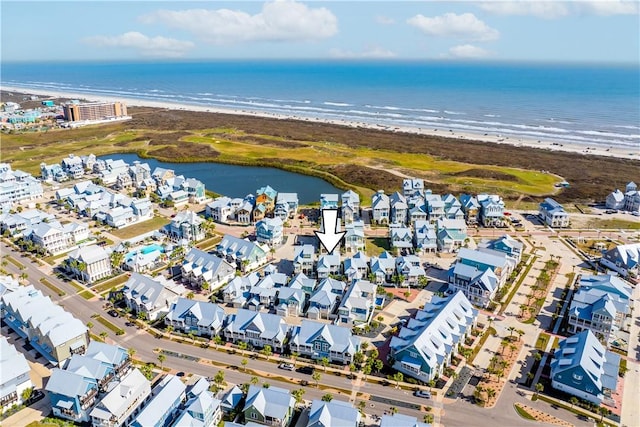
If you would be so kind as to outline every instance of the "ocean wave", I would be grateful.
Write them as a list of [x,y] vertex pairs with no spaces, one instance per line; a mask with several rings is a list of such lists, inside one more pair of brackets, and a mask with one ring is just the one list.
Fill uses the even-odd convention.
[[461,112],[451,111],[447,110],[443,110],[443,113],[450,115],[464,115],[467,113]]
[[346,103],[340,102],[334,102],[326,101],[321,104],[325,105],[342,107],[346,107],[353,106],[353,104]]

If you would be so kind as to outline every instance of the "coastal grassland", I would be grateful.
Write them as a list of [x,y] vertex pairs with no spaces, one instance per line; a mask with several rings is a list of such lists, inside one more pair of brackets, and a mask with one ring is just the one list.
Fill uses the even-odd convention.
[[[53,130],[43,133],[6,134],[2,136],[2,161],[11,161],[14,168],[39,174],[39,162],[59,162],[67,153],[100,155],[126,152],[173,162],[213,161],[232,164],[275,167],[322,178],[341,188],[352,188],[366,198],[376,190],[395,191],[399,188],[403,176],[420,176],[434,192],[497,192],[513,201],[537,202],[544,196],[558,192],[553,196],[561,202],[580,200],[601,200],[613,189],[629,181],[639,179],[640,161],[609,158],[506,145],[342,126],[306,121],[140,107],[130,107],[133,121],[65,130]],[[570,188],[559,190],[553,186],[563,178],[570,182]]]

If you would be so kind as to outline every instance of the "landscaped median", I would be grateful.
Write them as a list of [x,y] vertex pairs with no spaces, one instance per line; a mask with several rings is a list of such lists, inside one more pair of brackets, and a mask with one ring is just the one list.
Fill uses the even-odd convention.
[[41,278],[39,281],[59,296],[63,296],[67,294],[64,291],[53,284],[48,280],[45,278]]
[[573,424],[561,419],[525,405],[517,402],[514,406],[517,413],[524,419],[533,420],[550,424],[558,425],[568,427],[572,427]]
[[117,335],[122,335],[126,332],[122,329],[121,329],[103,317],[97,314],[92,316],[94,319],[113,332]]

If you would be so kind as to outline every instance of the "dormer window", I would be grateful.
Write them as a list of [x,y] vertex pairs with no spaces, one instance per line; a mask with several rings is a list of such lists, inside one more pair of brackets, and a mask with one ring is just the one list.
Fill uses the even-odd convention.
[[583,379],[583,375],[576,373],[575,372],[572,376],[574,380],[579,382],[580,381]]

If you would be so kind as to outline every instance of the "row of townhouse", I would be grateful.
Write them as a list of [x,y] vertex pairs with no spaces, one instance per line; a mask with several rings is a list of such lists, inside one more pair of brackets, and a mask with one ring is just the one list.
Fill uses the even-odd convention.
[[564,209],[562,205],[550,198],[546,198],[543,202],[539,204],[539,217],[543,224],[553,228],[565,228],[569,227],[569,214]]
[[459,199],[450,194],[442,195],[432,194],[431,190],[425,189],[423,180],[416,178],[408,178],[403,180],[403,193],[397,192],[389,196],[381,190],[374,194],[371,201],[372,213],[372,220],[379,224],[390,224],[394,223],[409,225],[419,221],[428,221],[434,225],[439,219],[464,220],[470,225],[480,224],[486,227],[504,227],[504,201],[499,195],[480,194],[475,197],[467,194],[462,194]]
[[161,276],[153,277],[133,272],[120,291],[126,305],[133,313],[142,314],[150,321],[154,321],[159,318],[168,313],[172,304],[176,302],[182,295],[186,294],[186,289],[180,284]]
[[77,183],[71,188],[66,188],[56,191],[56,200],[61,204],[66,204],[80,214],[95,219],[115,228],[121,228],[153,218],[153,210],[149,198],[132,198],[112,191],[100,185],[97,185],[90,181],[82,181]]
[[585,330],[590,330],[605,346],[619,337],[619,332],[624,330],[628,331],[631,313],[630,307],[633,307],[632,287],[621,278],[614,275],[586,275],[579,278],[577,291],[573,294],[568,313],[567,329],[569,333],[579,333]]
[[618,189],[611,193],[606,198],[606,207],[609,209],[621,210],[630,212],[636,214],[640,213],[640,193],[638,190],[637,186],[634,182],[630,182],[626,185],[624,193]]
[[22,397],[24,391],[33,388],[33,385],[30,378],[30,368],[24,355],[16,350],[15,346],[9,343],[6,337],[0,335],[0,365],[2,368],[2,374],[0,377],[0,413],[14,405],[20,405],[24,403]]
[[600,265],[615,272],[624,277],[637,277],[640,273],[640,243],[633,244],[628,244],[618,245],[604,252],[603,253],[600,260]]
[[0,214],[0,233],[6,236],[21,237],[24,231],[33,228],[42,222],[50,222],[55,221],[55,216],[36,209],[32,209],[16,213],[5,212]]
[[519,262],[523,244],[505,235],[496,241],[485,243],[475,250],[460,248],[456,261],[448,271],[448,281],[450,290],[454,292],[462,291],[465,295],[475,306],[488,307],[499,289],[505,285],[506,281]]
[[231,198],[224,196],[218,198],[206,205],[206,215],[211,218],[216,222],[223,223],[227,223],[231,221],[243,224],[249,224],[256,223],[270,216],[274,218],[279,218],[282,222],[292,218],[297,214],[299,203],[297,193],[278,193],[269,186],[260,188],[256,191],[256,195],[250,194],[242,198]]
[[41,183],[29,173],[19,170],[13,171],[11,167],[8,163],[0,163],[0,211],[10,210],[15,202],[34,200],[43,197],[43,189]]
[[27,229],[22,232],[23,237],[33,242],[34,245],[51,254],[55,255],[69,251],[80,243],[89,239],[89,226],[83,223],[70,223],[63,225],[58,220],[53,220],[48,222],[41,222],[37,224],[32,228]]
[[75,156],[74,154],[70,154],[60,162],[62,163],[48,165],[45,163],[40,163],[41,180],[49,182],[63,182],[69,180],[70,178],[77,179],[85,175],[85,172],[92,172],[97,161],[96,156],[92,154],[84,156]]
[[64,369],[53,369],[46,388],[49,393],[53,414],[58,417],[78,423],[89,423],[94,427],[145,426],[173,426],[196,425],[204,427],[212,427],[218,424],[222,417],[221,401],[215,398],[209,390],[210,384],[204,377],[187,387],[178,376],[166,375],[151,389],[151,384],[137,368],[133,368],[130,357],[124,348],[93,341],[83,356],[74,355]]
[[0,297],[0,313],[2,321],[27,342],[50,363],[57,365],[63,362],[74,354],[83,354],[89,342],[89,333],[87,327],[79,320],[74,317],[32,285],[15,288],[4,288],[4,292]]
[[445,298],[434,296],[431,301],[402,327],[397,336],[393,336],[390,343],[389,361],[394,369],[406,375],[427,383],[442,375],[444,368],[451,364],[452,359],[471,332],[475,326],[478,313],[462,292],[458,292]]
[[95,245],[81,246],[70,252],[64,264],[68,272],[73,276],[85,283],[92,283],[105,278],[110,277],[113,273],[110,256],[110,251],[105,250],[103,247]]
[[389,225],[389,232],[390,246],[395,249],[402,251],[437,252],[454,252],[464,245],[467,240],[467,225],[463,219],[455,219],[441,218],[437,220],[435,225],[424,219],[416,220],[410,227],[400,223],[393,223]]

